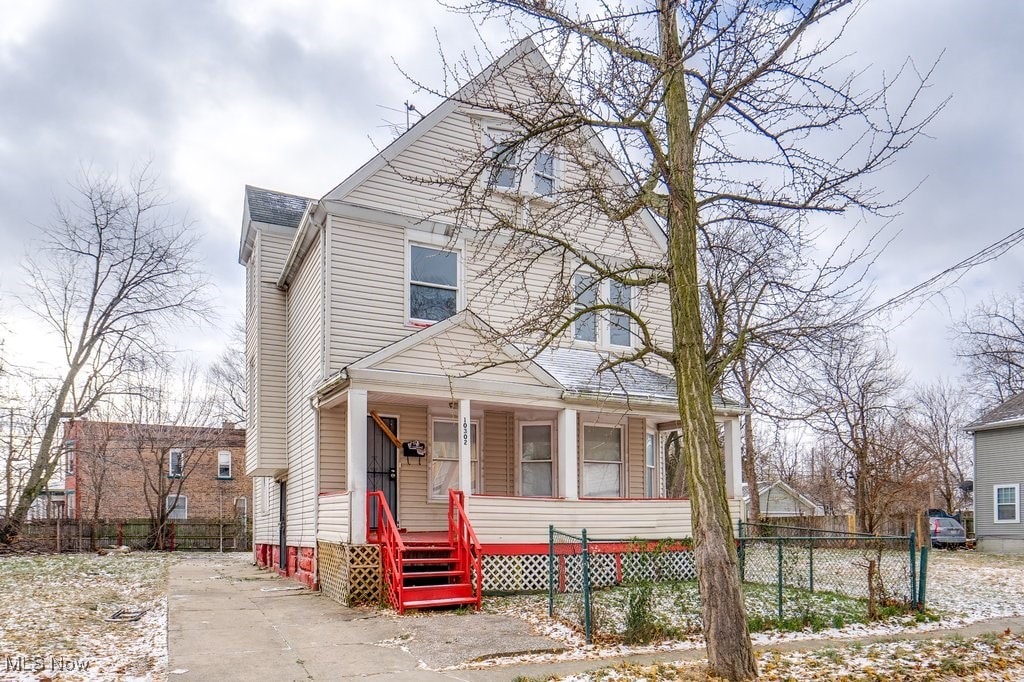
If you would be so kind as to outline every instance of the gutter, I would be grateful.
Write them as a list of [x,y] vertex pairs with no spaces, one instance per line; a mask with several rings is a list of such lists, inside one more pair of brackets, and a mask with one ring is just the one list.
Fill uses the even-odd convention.
[[998,429],[1024,426],[1024,417],[1009,420],[971,425],[964,428],[965,433],[972,434],[979,431],[998,430]]

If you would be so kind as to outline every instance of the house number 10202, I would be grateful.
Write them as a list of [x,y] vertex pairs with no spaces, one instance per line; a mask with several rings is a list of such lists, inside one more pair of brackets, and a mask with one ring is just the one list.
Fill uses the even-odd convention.
[[470,430],[469,423],[468,419],[463,418],[462,423],[462,445],[469,445],[470,441]]

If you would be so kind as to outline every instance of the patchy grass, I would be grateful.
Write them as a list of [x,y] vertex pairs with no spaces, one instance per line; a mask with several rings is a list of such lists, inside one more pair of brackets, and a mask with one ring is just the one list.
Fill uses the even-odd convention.
[[[844,647],[829,647],[805,652],[762,651],[757,656],[761,680],[769,682],[844,680],[879,682],[893,680],[909,682],[958,679],[995,680],[1021,679],[1024,674],[1024,636],[1008,634],[1000,636],[989,635],[967,639],[960,638],[885,642]],[[704,663],[686,663],[678,662],[649,665],[624,664],[558,679],[568,682],[625,682],[681,680],[709,680]]]
[[[59,675],[59,679],[151,679],[166,675],[167,576],[172,556],[155,552],[105,556],[74,554],[0,558],[0,676],[4,679],[48,679],[48,675]],[[147,610],[140,622],[108,623],[103,620],[119,609]],[[68,664],[75,670],[60,669]]]

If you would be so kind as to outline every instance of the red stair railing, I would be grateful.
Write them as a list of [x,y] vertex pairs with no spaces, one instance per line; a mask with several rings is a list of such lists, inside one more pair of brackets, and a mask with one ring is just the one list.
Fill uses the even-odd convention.
[[382,491],[369,491],[367,495],[367,522],[374,517],[372,511],[376,511],[377,528],[367,530],[367,541],[377,543],[380,547],[383,571],[383,580],[387,594],[388,601],[400,614],[404,612],[403,590],[404,586],[402,562],[405,555],[406,547],[390,511],[385,495]]
[[482,584],[482,547],[469,521],[464,505],[465,496],[463,491],[449,489],[449,498],[448,523],[449,529],[449,542],[455,550],[458,569],[462,572],[467,584],[474,585],[475,606],[478,610],[481,606]]

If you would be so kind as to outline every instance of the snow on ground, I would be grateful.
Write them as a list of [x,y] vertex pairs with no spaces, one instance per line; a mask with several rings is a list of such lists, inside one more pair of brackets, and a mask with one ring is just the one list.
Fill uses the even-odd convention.
[[[948,629],[994,618],[1024,616],[1024,557],[994,556],[965,551],[931,551],[927,584],[927,604],[935,619],[921,619],[906,615],[871,623],[846,622],[842,627],[788,631],[767,630],[752,634],[755,645],[771,646],[776,643],[817,639],[834,640],[838,643],[872,636],[895,637],[905,633]],[[662,651],[683,651],[704,647],[703,638],[691,628],[679,627],[672,638],[649,645],[629,646],[608,639],[588,647],[579,631],[547,617],[547,595],[522,596],[484,599],[484,610],[522,618],[532,624],[536,632],[549,636],[569,646],[569,650],[556,654],[534,654],[473,663],[473,668],[522,663],[614,657]],[[662,620],[683,625],[694,618],[693,605],[677,598],[674,604],[662,600],[659,611],[688,607],[692,615],[661,614]],[[620,602],[614,608],[606,608],[605,621],[620,631],[625,606]],[[1024,674],[1004,678],[994,677],[990,679],[1024,679]],[[640,679],[628,676],[593,679]],[[802,675],[794,673],[792,679],[805,679]]]
[[[78,554],[1,557],[0,563],[0,678],[7,680],[144,680],[165,678],[167,663],[167,578],[172,556],[156,553],[110,554],[105,556]],[[126,623],[104,622],[118,609],[147,610],[140,621]]]

